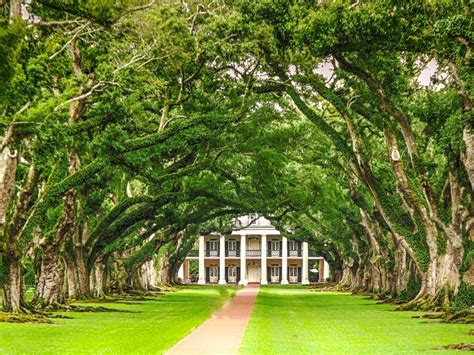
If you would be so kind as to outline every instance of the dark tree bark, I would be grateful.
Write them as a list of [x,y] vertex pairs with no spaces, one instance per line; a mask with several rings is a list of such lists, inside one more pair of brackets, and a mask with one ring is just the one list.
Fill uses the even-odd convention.
[[41,264],[33,302],[36,308],[50,308],[64,302],[63,291],[65,268],[60,256],[59,245],[55,244],[47,244],[42,247],[42,251]]
[[18,242],[20,237],[21,229],[28,217],[28,212],[30,204],[34,196],[34,192],[38,178],[34,165],[31,165],[27,176],[19,193],[14,209],[6,223],[4,229],[5,244],[4,257],[4,263],[7,271],[6,282],[4,286],[5,300],[4,308],[10,312],[17,313],[26,310],[22,307],[23,301],[23,292],[21,282],[21,255],[18,249]]

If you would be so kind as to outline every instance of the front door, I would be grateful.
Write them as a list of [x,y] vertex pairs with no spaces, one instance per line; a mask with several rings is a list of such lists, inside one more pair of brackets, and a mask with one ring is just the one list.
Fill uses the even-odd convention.
[[248,266],[247,271],[247,278],[248,282],[253,283],[259,283],[261,278],[260,267],[259,265],[252,264]]
[[279,275],[280,268],[277,266],[272,266],[270,270],[271,274],[271,282],[274,283],[279,283],[280,280]]
[[217,283],[218,281],[218,276],[219,278],[218,271],[218,267],[216,266],[211,266],[209,270],[210,272],[210,283]]
[[229,283],[236,283],[237,281],[237,267],[235,266],[229,266],[228,269],[228,279]]
[[297,283],[298,281],[298,267],[294,266],[290,267],[289,268],[289,282],[292,283]]

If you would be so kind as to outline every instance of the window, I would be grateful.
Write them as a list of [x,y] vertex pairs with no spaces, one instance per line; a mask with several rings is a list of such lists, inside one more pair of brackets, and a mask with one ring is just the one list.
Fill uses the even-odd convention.
[[271,249],[276,251],[280,250],[280,241],[276,240],[272,240],[271,243]]
[[289,242],[289,250],[292,251],[296,251],[297,249],[297,244],[299,244],[295,241],[291,240]]
[[209,250],[207,250],[206,255],[209,256],[214,257],[219,256],[219,244],[217,240],[210,240],[209,243]]
[[274,277],[279,277],[279,267],[277,266],[272,266],[271,269],[271,276]]
[[298,268],[296,267],[290,267],[289,270],[289,277],[292,278],[297,278],[298,276]]
[[218,276],[218,267],[216,266],[211,266],[210,269],[210,277],[213,278],[217,278]]
[[235,278],[237,275],[237,268],[234,266],[230,266],[228,269],[228,277],[231,278]]
[[213,251],[217,251],[218,249],[218,241],[214,240],[211,240],[210,243],[210,250]]
[[231,251],[236,251],[236,241],[234,240],[230,240],[228,243],[228,250]]

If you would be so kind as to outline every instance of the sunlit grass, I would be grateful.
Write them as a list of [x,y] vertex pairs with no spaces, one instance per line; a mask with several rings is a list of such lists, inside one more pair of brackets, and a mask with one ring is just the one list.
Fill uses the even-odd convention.
[[419,313],[393,311],[395,307],[390,305],[379,305],[362,297],[339,293],[315,292],[303,287],[265,287],[261,289],[240,350],[245,354],[307,354],[322,353],[351,354],[402,353],[409,354],[421,352],[439,352],[438,346],[450,344],[474,342],[474,337],[468,335],[472,325],[444,324],[434,323],[412,317]]
[[170,347],[204,321],[217,308],[223,305],[235,292],[235,287],[186,287],[178,292],[167,293],[154,297],[149,297],[145,300],[122,303],[87,303],[88,306],[99,306],[133,312],[133,313],[118,312],[108,313],[77,313],[73,312],[61,313],[73,317],[73,319],[54,319],[54,324],[22,324],[0,323],[0,353],[13,354],[103,353],[112,354],[147,353],[161,353]]

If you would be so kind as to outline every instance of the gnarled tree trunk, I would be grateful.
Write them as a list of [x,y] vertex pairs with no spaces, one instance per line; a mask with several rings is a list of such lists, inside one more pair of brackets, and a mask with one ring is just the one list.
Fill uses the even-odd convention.
[[23,299],[21,280],[21,265],[19,256],[15,253],[8,252],[4,259],[5,267],[7,272],[5,285],[4,286],[4,295],[5,293],[4,307],[5,311],[13,313],[18,313],[22,311],[22,297]]
[[[108,256],[104,257],[101,257],[97,259],[94,265],[93,293],[94,297],[103,297],[106,295],[107,285],[107,267],[106,267]],[[121,287],[120,291],[124,290]]]
[[47,244],[42,247],[42,256],[40,270],[35,292],[33,303],[37,308],[49,308],[64,302],[63,292],[64,276],[64,265],[61,259],[58,244]]

